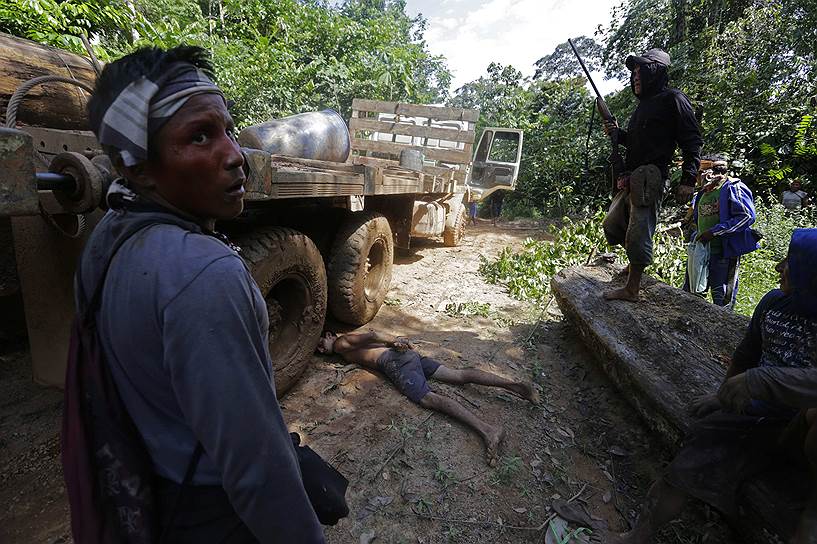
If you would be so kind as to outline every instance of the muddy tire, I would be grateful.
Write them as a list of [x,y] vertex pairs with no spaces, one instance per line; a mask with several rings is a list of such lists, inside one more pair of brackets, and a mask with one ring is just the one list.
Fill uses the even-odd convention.
[[466,207],[463,204],[459,203],[452,207],[450,213],[455,214],[453,224],[449,225],[447,220],[443,233],[443,241],[445,246],[450,247],[455,247],[459,245],[464,237],[468,218]]
[[236,242],[242,249],[241,254],[248,266],[266,301],[270,321],[269,336],[269,349],[275,373],[276,392],[280,397],[297,382],[310,360],[322,331],[325,319],[327,299],[326,273],[320,253],[308,236],[293,229],[278,227],[265,227],[236,238]]
[[331,249],[327,269],[329,296],[329,308],[333,316],[340,321],[354,325],[362,325],[374,318],[386,297],[391,281],[394,250],[392,231],[387,219],[382,215],[374,213],[354,213],[341,225]]

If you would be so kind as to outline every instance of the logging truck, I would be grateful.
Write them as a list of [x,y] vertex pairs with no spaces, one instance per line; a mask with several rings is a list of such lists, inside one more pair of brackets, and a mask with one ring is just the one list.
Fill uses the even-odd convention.
[[[468,202],[481,199],[497,189],[513,190],[518,173],[523,135],[519,129],[486,128],[474,150],[479,110],[355,99],[348,124],[331,111],[309,113],[244,128],[239,135],[247,171],[245,210],[238,219],[218,225],[237,244],[266,300],[270,317],[269,343],[279,395],[296,383],[311,356],[328,314],[340,322],[360,326],[375,317],[389,289],[395,248],[409,248],[412,238],[441,236],[446,246],[458,245],[465,232]],[[82,245],[104,212],[104,194],[116,174],[87,125],[85,105],[99,68],[94,60],[0,33],[0,109],[5,127],[0,135],[0,314],[11,312],[15,304],[24,309],[35,382],[50,386],[62,386],[70,328],[74,313],[73,276]]]

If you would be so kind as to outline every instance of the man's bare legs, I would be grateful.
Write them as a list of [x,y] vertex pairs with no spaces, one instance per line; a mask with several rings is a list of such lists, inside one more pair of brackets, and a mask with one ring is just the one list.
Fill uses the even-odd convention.
[[813,479],[812,488],[813,486],[812,494],[803,512],[795,535],[792,540],[792,544],[817,544],[817,409],[810,409],[806,414],[806,419],[808,426],[808,431],[806,435],[804,446],[804,452],[808,461],[812,474]]
[[604,298],[608,300],[624,300],[634,302],[639,301],[639,294],[641,278],[645,269],[645,265],[637,265],[630,262],[629,269],[629,273],[627,277],[627,282],[623,288],[617,289],[604,293]]
[[501,377],[494,374],[476,369],[452,369],[441,365],[430,378],[449,384],[460,385],[471,383],[475,384],[502,388],[514,393],[535,404],[539,403],[539,393],[531,384],[523,382],[514,382]]
[[686,493],[670,485],[662,478],[655,482],[650,489],[641,514],[635,526],[630,532],[620,535],[610,535],[605,542],[609,544],[648,544],[652,542],[657,531],[680,515],[686,503],[688,497]]
[[504,438],[504,429],[487,424],[454,400],[430,391],[420,400],[419,404],[426,408],[446,414],[469,426],[479,434],[485,443],[488,462],[491,467],[496,466],[499,457],[501,445]]

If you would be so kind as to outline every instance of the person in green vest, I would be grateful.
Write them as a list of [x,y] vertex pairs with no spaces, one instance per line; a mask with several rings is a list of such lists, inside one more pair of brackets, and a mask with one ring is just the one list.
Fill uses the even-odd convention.
[[[693,239],[708,245],[710,255],[708,269],[708,289],[711,293],[714,304],[732,309],[735,305],[739,282],[738,278],[740,257],[745,254],[757,249],[759,236],[750,227],[754,223],[756,216],[752,192],[741,180],[728,176],[728,166],[726,161],[721,155],[702,159],[702,186],[692,199],[694,230]],[[688,276],[683,289],[691,290]]]

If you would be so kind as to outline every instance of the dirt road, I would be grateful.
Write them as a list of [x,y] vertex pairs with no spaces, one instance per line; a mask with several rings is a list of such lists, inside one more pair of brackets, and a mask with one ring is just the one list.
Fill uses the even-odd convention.
[[[667,458],[594,364],[566,323],[562,322],[554,303],[548,310],[510,299],[501,287],[486,284],[477,272],[481,256],[492,258],[506,246],[520,247],[526,236],[541,237],[543,232],[533,225],[507,224],[494,228],[489,225],[470,229],[462,247],[446,248],[433,242],[421,243],[406,255],[398,256],[387,304],[367,327],[411,337],[421,352],[455,368],[476,367],[515,379],[535,380],[542,395],[542,405],[534,406],[507,393],[478,386],[454,387],[431,383],[435,390],[456,399],[490,423],[503,425],[506,431],[504,454],[497,468],[488,467],[479,437],[459,424],[411,404],[379,376],[338,360],[316,356],[301,382],[281,401],[290,428],[301,433],[303,440],[340,469],[349,479],[350,517],[326,531],[329,543],[542,543],[554,500],[570,500],[602,523],[621,530],[635,517],[634,505]],[[28,355],[17,346],[0,352],[0,542],[68,542],[67,511],[58,460],[59,395],[28,384]],[[717,517],[699,509],[667,531],[661,542],[731,542]]]

